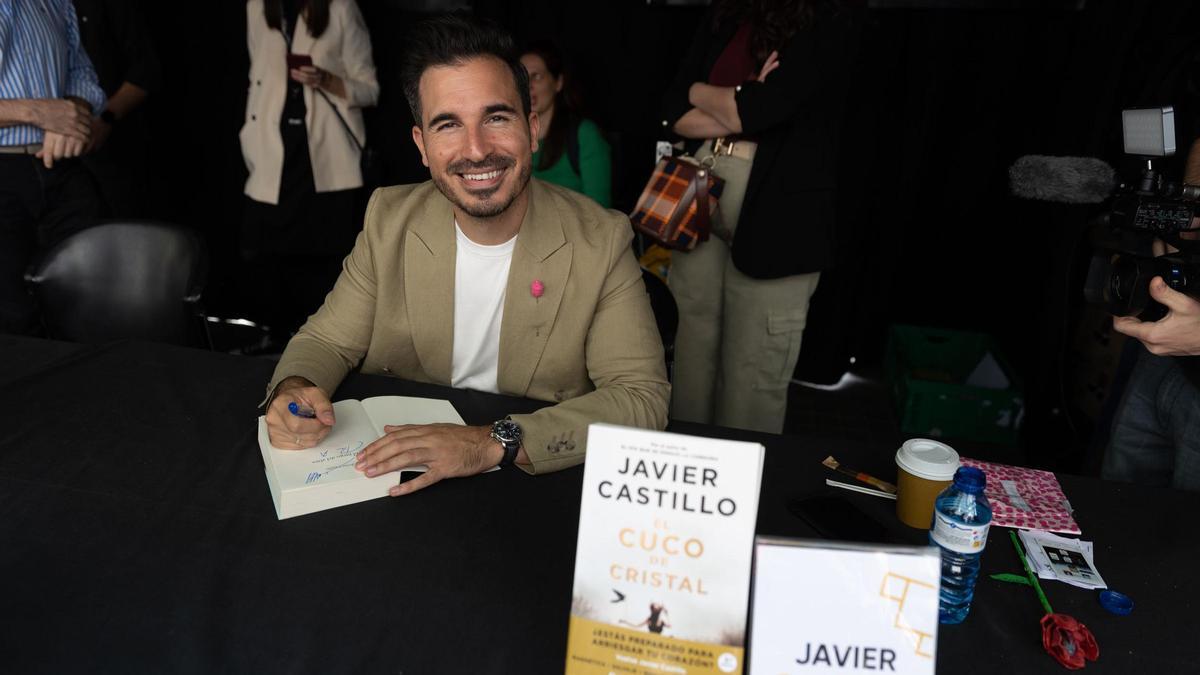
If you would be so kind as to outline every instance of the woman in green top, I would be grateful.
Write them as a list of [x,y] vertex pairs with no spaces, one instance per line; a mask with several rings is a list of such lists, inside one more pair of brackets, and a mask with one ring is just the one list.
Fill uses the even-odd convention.
[[550,42],[536,42],[530,44],[520,59],[529,74],[532,109],[540,118],[539,146],[533,157],[534,177],[586,194],[604,207],[611,207],[611,165],[610,148],[598,126],[590,120],[581,118],[566,91],[571,87],[564,74],[562,54]]

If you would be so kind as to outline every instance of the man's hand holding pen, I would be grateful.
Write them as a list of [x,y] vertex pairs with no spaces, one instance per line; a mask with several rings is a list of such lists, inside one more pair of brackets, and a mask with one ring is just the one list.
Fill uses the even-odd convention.
[[271,444],[279,449],[302,449],[316,446],[331,432],[335,421],[334,409],[326,393],[303,377],[288,377],[280,383],[265,415]]

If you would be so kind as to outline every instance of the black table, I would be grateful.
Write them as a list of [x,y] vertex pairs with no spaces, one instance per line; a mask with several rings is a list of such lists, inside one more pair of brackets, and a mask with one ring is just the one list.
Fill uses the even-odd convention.
[[[0,590],[5,620],[0,635],[0,672],[553,673],[563,668],[582,473],[580,468],[534,478],[512,470],[450,481],[402,499],[382,499],[283,521],[275,518],[255,438],[256,407],[273,362],[142,343],[85,346],[0,336]],[[1131,617],[1115,617],[1102,611],[1093,593],[1048,581],[1045,589],[1057,611],[1071,614],[1093,628],[1102,656],[1087,672],[1194,672],[1192,635],[1200,581],[1194,573],[1200,495],[1060,476],[1086,538],[1096,541],[1096,563],[1106,580],[1138,603]],[[1040,609],[1032,590],[981,578],[970,617],[960,626],[941,627],[937,663],[941,672],[1061,672],[1040,647]],[[885,478],[893,477],[892,449],[829,438],[772,436],[679,423],[673,431],[758,441],[767,446],[758,533],[811,538],[816,533],[786,507],[796,497],[837,492],[823,483],[832,474],[818,464],[828,454]],[[355,374],[334,398],[395,394],[448,398],[472,425],[537,408],[541,403]],[[845,498],[885,527],[884,542],[923,543],[926,534],[899,524],[888,501],[846,492]],[[1020,570],[1004,529],[997,528],[984,558],[984,574]]]

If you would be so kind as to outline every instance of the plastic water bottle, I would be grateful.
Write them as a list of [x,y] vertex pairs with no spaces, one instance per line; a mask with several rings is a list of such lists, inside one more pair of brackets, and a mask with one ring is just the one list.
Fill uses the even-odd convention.
[[984,493],[986,476],[979,468],[961,467],[956,471],[953,483],[937,496],[930,534],[930,542],[940,548],[942,560],[941,588],[939,598],[939,622],[946,624],[956,624],[962,622],[968,614],[980,565],[980,558],[987,541],[987,537],[992,518],[992,511]]

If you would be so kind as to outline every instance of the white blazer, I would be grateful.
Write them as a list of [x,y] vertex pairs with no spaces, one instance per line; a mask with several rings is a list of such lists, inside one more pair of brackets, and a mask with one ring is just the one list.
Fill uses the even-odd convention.
[[[268,27],[263,12],[263,0],[248,0],[247,5],[247,35],[250,58],[249,86],[245,119],[239,135],[243,157],[249,173],[243,193],[258,202],[278,204],[283,160],[283,144],[279,129],[289,79],[286,58],[288,47],[282,32]],[[366,132],[360,108],[376,104],[379,93],[369,35],[355,0],[331,0],[329,25],[319,38],[312,38],[302,15],[298,20],[292,47],[293,53],[310,55],[315,65],[340,77],[344,83],[347,98],[343,99],[328,92],[326,96],[336,105],[360,142],[365,142]],[[304,91],[309,151],[316,191],[323,192],[362,187],[359,151],[328,103],[306,85]]]

